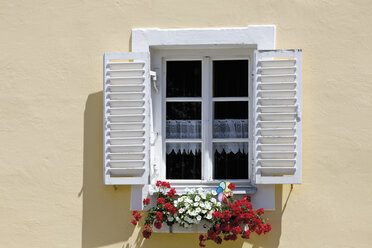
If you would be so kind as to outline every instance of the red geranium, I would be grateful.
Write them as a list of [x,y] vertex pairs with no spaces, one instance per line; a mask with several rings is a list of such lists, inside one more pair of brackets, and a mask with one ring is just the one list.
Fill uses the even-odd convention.
[[228,186],[229,189],[234,190],[236,189],[235,184],[230,183]]
[[[207,235],[207,240],[212,240],[218,244],[222,243],[222,238],[227,241],[233,241],[237,240],[239,234],[243,239],[249,239],[252,232],[255,232],[260,235],[269,232],[271,229],[271,225],[266,223],[262,216],[264,213],[264,209],[259,209],[255,212],[250,201],[250,197],[246,196],[239,200],[234,200],[234,198],[231,198],[230,202],[226,201],[222,208],[223,212],[221,211],[216,211],[212,213],[213,221],[214,225],[208,230]],[[232,191],[236,188],[234,184],[229,184],[229,187]],[[244,232],[240,226],[245,225]],[[203,242],[200,242],[200,246],[204,246]]]
[[176,190],[173,188],[171,188],[169,192],[168,191],[167,196],[171,196],[169,197],[174,198],[176,193]]
[[154,225],[157,229],[161,229],[162,225],[162,222],[160,221],[156,221],[155,220]]
[[155,217],[157,221],[161,221],[159,222],[163,221],[163,213],[161,212],[157,212],[156,217]]
[[163,197],[162,199],[161,197],[157,199],[157,204],[164,204],[165,201]]
[[170,188],[170,183],[162,181],[157,181],[156,184],[157,187],[168,188]]
[[238,226],[237,226],[233,228],[232,229],[233,234],[238,235],[236,234],[240,234],[241,230],[242,231],[240,227]]
[[264,214],[264,209],[262,208],[258,209],[257,208],[256,214],[260,215]]
[[134,219],[132,219],[131,222],[134,226],[135,225],[137,224],[137,221]]
[[150,199],[149,198],[145,198],[143,201],[144,206],[145,205],[149,205],[150,203]]
[[137,211],[133,211],[132,214],[137,222],[138,221],[141,219],[141,214]]
[[145,229],[142,233],[143,237],[147,239],[149,239],[152,233],[153,232],[149,229]]

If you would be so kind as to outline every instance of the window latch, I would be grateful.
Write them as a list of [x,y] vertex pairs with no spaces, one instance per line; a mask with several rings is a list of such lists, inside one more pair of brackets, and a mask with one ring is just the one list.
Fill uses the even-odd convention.
[[154,89],[156,92],[157,94],[159,90],[158,91],[157,84],[157,73],[154,71],[150,71],[151,80],[153,84]]

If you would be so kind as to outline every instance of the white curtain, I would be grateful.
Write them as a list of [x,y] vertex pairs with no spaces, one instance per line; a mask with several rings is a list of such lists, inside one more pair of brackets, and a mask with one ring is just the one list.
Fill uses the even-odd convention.
[[[213,121],[213,138],[248,138],[248,119],[221,119]],[[166,137],[176,139],[194,139],[201,138],[201,120],[166,120]],[[232,143],[214,143],[214,150],[217,150],[220,154],[224,149],[226,153],[237,153],[239,150],[243,153],[248,153],[248,143],[238,142]],[[188,153],[194,153],[201,150],[200,143],[168,143],[166,149],[167,155],[173,151],[177,152],[179,151]]]

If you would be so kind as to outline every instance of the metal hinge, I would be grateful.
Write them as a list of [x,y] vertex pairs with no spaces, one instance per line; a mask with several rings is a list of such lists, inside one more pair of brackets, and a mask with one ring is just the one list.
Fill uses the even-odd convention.
[[157,75],[156,71],[150,71],[150,74],[154,89],[156,92],[157,93],[158,93],[157,80]]

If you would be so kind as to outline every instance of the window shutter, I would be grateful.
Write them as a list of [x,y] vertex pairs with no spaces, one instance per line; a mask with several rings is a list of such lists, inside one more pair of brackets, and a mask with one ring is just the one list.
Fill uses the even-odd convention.
[[255,147],[254,158],[256,181],[257,184],[294,184],[301,183],[302,144],[302,122],[301,118],[302,106],[302,50],[255,50],[254,74],[255,104]]
[[107,185],[135,185],[148,184],[149,176],[149,140],[150,120],[149,116],[150,78],[149,53],[105,53],[104,58],[104,77],[103,94],[104,112],[103,116],[104,136],[104,183]]

